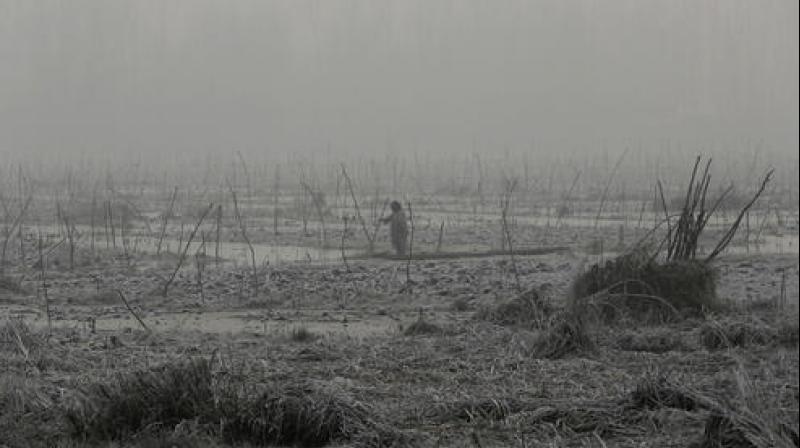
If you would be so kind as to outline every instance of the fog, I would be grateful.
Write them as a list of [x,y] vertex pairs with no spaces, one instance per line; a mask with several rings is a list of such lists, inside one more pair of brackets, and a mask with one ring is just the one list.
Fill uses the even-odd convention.
[[464,154],[498,151],[578,152],[632,146],[645,150],[660,151],[666,142],[694,150],[753,149],[796,159],[798,144],[798,1],[782,1],[484,1],[470,0],[338,1],[178,1],[0,0],[0,154],[17,157],[69,156],[134,156],[154,160],[165,155],[239,151],[248,155],[429,153]]

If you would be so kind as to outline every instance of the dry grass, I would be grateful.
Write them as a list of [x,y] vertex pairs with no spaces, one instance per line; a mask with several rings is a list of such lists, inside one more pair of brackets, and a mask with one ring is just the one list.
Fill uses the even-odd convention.
[[0,352],[10,353],[24,356],[26,359],[38,351],[38,350],[45,342],[44,336],[30,329],[26,323],[21,319],[9,318],[0,323]]
[[378,447],[389,446],[400,438],[397,433],[374,419],[370,408],[354,399],[342,389],[301,382],[268,382],[263,384],[247,383],[213,373],[210,361],[200,359],[166,365],[156,369],[135,371],[118,377],[110,382],[92,384],[83,390],[66,410],[66,418],[71,427],[74,438],[86,440],[129,440],[155,432],[168,434],[187,424],[195,425],[199,433],[216,437],[229,443],[247,443],[263,446],[276,444],[305,447],[319,447],[335,441],[358,440],[360,446]]
[[574,279],[570,289],[570,302],[573,307],[596,309],[606,322],[628,317],[641,321],[660,322],[674,320],[684,313],[702,313],[708,310],[719,308],[716,292],[716,274],[712,267],[705,263],[692,260],[657,263],[646,248],[639,248],[607,262],[602,266],[595,264],[586,272]]
[[406,328],[402,333],[407,336],[426,335],[432,335],[440,334],[444,333],[444,330],[436,324],[429,322],[423,319],[418,319]]
[[532,289],[506,302],[493,307],[484,307],[478,310],[475,314],[475,318],[495,323],[499,325],[515,325],[527,327],[538,328],[542,326],[553,312],[553,309],[546,298],[536,289]]
[[479,397],[469,397],[471,398],[444,403],[438,403],[428,411],[432,414],[431,419],[438,423],[443,423],[455,421],[477,422],[483,420],[496,421],[503,420],[512,415],[523,411],[531,407],[531,403],[524,403],[517,399],[509,397],[495,397],[491,398]]
[[509,424],[513,426],[530,427],[535,434],[547,428],[563,434],[572,435],[587,434],[610,438],[640,436],[648,431],[643,423],[643,415],[621,407],[613,400],[605,401],[582,402],[576,401],[559,403],[555,402],[541,406],[535,410],[521,412],[509,418]]
[[320,336],[304,326],[293,327],[290,333],[290,339],[295,342],[305,343],[306,342],[312,342],[320,338]]
[[[497,292],[484,287],[503,282],[488,275],[476,292],[457,289],[459,280],[439,281],[435,289],[451,292],[444,298],[423,290],[401,302],[368,290],[348,301],[358,322],[386,322],[388,331],[361,333],[359,325],[342,334],[324,329],[339,323],[315,319],[333,303],[325,297],[304,297],[294,324],[267,326],[271,331],[244,331],[225,334],[156,327],[162,305],[141,299],[142,308],[153,311],[154,334],[101,329],[95,335],[76,327],[68,332],[59,324],[48,342],[32,331],[13,326],[33,352],[26,359],[11,328],[0,320],[7,342],[0,347],[0,366],[8,371],[5,401],[13,412],[0,418],[0,434],[11,434],[3,442],[12,447],[89,446],[138,447],[329,446],[378,447],[384,446],[445,447],[478,446],[557,446],[684,447],[705,437],[711,442],[745,437],[744,428],[768,441],[780,430],[762,426],[772,415],[749,418],[738,401],[722,399],[734,388],[728,371],[739,355],[753,372],[760,364],[775,370],[774,379],[754,374],[764,395],[753,399],[771,405],[781,401],[781,414],[790,421],[796,402],[797,353],[782,347],[796,340],[797,330],[775,318],[775,310],[760,309],[753,311],[774,336],[764,345],[749,342],[730,351],[705,351],[698,338],[706,319],[683,319],[654,326],[633,320],[627,300],[596,297],[554,310],[542,305],[558,304],[530,294],[478,312],[474,320],[447,308],[454,300],[488,303]],[[286,283],[311,289],[331,283],[330,278],[287,276]],[[427,313],[399,337],[388,315],[401,322],[419,308]],[[436,264],[425,275],[452,275],[459,268],[472,275],[472,266],[441,267]],[[727,308],[713,319],[746,321],[739,309]],[[186,361],[186,352],[206,359],[221,353],[226,362],[193,365],[207,361]],[[665,313],[671,302],[644,298],[645,307]],[[598,317],[614,306],[621,309],[612,323]],[[305,330],[326,335],[309,344],[295,343],[311,340]],[[49,402],[25,395],[42,391]],[[539,267],[524,274],[541,280]],[[787,390],[784,401],[774,399],[781,387]],[[79,315],[64,305],[64,315]],[[103,343],[113,338],[121,342],[113,346]],[[40,438],[42,428],[56,428]]]
[[682,383],[661,372],[648,372],[640,379],[635,388],[630,394],[628,406],[638,409],[674,408],[689,411],[696,411],[710,407],[708,400]]
[[154,425],[170,430],[184,421],[200,418],[207,418],[214,415],[214,404],[217,391],[212,379],[210,362],[199,360],[163,366],[157,369],[136,371],[122,375],[109,382],[91,384],[76,396],[75,402],[68,408],[66,416],[73,429],[74,437],[97,440],[118,440],[133,436],[138,432]]
[[470,302],[472,301],[468,298],[464,297],[460,297],[455,300],[451,305],[450,309],[457,312],[464,312],[473,310],[474,306]]
[[0,375],[0,414],[17,415],[43,411],[53,406],[53,399],[46,391],[46,384],[39,380],[14,374],[6,373]]
[[707,349],[714,350],[736,347],[767,346],[773,345],[798,346],[798,325],[796,319],[778,319],[768,323],[758,317],[751,315],[749,316],[729,316],[710,318],[703,323],[698,330],[698,338],[701,345]]
[[798,405],[796,388],[774,387],[782,382],[769,377],[760,384],[751,378],[741,366],[733,374],[735,386],[732,395],[730,390],[703,393],[686,385],[683,379],[679,380],[658,372],[650,372],[642,378],[630,395],[626,407],[637,409],[673,408],[706,415],[703,433],[693,447],[698,448],[740,447],[745,448],[798,447]]
[[388,446],[397,439],[396,435],[371,417],[374,413],[368,406],[356,400],[340,388],[320,386],[310,383],[271,384],[263,388],[249,389],[245,387],[223,400],[219,408],[223,438],[231,442],[246,442],[262,446],[279,445],[310,447],[319,447],[335,441],[360,440],[367,446]]
[[[722,400],[720,405],[709,414],[701,440],[696,446],[700,448],[732,447],[751,448],[791,448],[800,446],[800,439],[798,435],[798,412],[797,399],[782,400],[773,393],[768,393],[768,389],[751,379],[745,371],[741,369],[735,373],[736,384],[735,395],[728,400]],[[784,401],[793,402],[790,408],[784,407]]]
[[588,333],[583,317],[579,314],[568,312],[562,312],[551,317],[547,325],[542,328],[533,343],[530,352],[531,356],[538,358],[555,359],[593,349],[596,345]]
[[615,338],[614,343],[617,348],[624,351],[645,352],[659,354],[675,351],[691,351],[692,347],[688,344],[683,335],[680,331],[673,328],[665,327],[660,327],[656,328],[644,328],[636,330],[621,331]]

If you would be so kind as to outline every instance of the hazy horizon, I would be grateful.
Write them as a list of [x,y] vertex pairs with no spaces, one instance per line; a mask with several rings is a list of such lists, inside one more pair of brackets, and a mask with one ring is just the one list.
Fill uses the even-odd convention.
[[373,155],[399,152],[442,155],[498,152],[573,153],[631,147],[659,153],[668,145],[696,151],[759,150],[776,157],[798,158],[798,2],[698,1],[666,2],[631,0],[608,2],[519,1],[498,3],[474,1],[332,2],[310,1],[48,1],[0,0],[0,153],[18,157],[123,156],[153,160],[172,155],[242,152],[247,155]]

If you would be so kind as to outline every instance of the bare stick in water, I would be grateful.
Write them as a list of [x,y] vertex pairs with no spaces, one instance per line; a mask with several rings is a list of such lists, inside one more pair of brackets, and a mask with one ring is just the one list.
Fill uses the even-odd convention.
[[617,171],[624,159],[628,151],[627,148],[622,154],[617,161],[610,174],[604,189],[595,219],[594,224],[594,229],[596,229],[604,207],[610,187]]
[[517,184],[516,178],[511,180],[506,180],[505,189],[501,202],[501,220],[504,234],[503,237],[505,242],[504,246],[507,246],[509,254],[516,285],[517,291],[521,293],[522,292],[522,288],[514,254],[512,239],[508,223],[508,215],[514,190]]
[[0,259],[0,272],[5,268],[7,247],[10,237],[14,233],[17,226],[20,226],[26,212],[32,200],[32,194],[26,200],[19,213],[15,218],[10,228],[6,228],[2,249],[2,256]]
[[170,286],[185,260],[187,254],[191,243],[196,233],[207,215],[213,208],[213,202],[205,210],[200,217],[195,226],[188,239],[175,268],[168,280],[165,282],[162,293],[163,297],[167,296],[169,286]]
[[150,329],[147,326],[130,305],[122,291],[116,288],[115,291],[118,295],[130,313],[135,318],[145,331],[149,333]]
[[759,189],[752,198],[741,210],[735,221],[730,227],[726,233],[706,259],[706,263],[712,260],[722,252],[732,240],[743,218],[748,212],[762,194],[771,180],[774,170],[769,170],[763,179]]
[[368,252],[372,253],[374,249],[374,236],[371,235],[361,214],[359,206],[352,183],[352,181],[347,173],[347,172],[343,164],[341,167],[344,179],[353,201],[356,214],[356,219],[358,219],[361,225],[364,234],[368,242]]
[[158,242],[157,244],[156,257],[160,254],[161,249],[163,240],[165,235],[169,217],[173,213],[174,205],[179,187],[175,186],[172,194],[168,208],[164,215],[162,217],[162,224]]
[[246,224],[245,223],[239,209],[237,195],[232,186],[229,182],[228,185],[234,204],[234,214],[239,225],[242,236],[246,243],[250,252],[252,268],[253,284],[255,291],[259,290],[258,273],[254,248],[247,234]]

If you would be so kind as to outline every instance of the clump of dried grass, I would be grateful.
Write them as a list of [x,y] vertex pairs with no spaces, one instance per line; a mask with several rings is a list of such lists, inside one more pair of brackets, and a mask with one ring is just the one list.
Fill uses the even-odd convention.
[[421,307],[418,311],[418,319],[402,332],[405,336],[426,335],[435,335],[444,333],[444,330],[439,326],[431,322],[428,322],[425,318],[424,310]]
[[363,441],[374,440],[367,446],[383,446],[395,438],[394,434],[371,417],[373,411],[364,404],[359,402],[340,389],[305,383],[291,384],[273,384],[259,391],[243,389],[221,401],[220,414],[223,439],[232,442],[244,442],[260,445],[281,445],[309,447],[323,446],[331,442],[359,439]]
[[45,410],[53,406],[53,400],[46,392],[44,385],[32,378],[11,374],[0,375],[0,414],[16,415]]
[[659,372],[648,372],[638,383],[628,398],[627,406],[637,409],[655,409],[667,407],[689,411],[694,411],[709,407],[709,401],[700,394],[668,376]]
[[535,432],[537,427],[547,426],[561,432],[581,434],[593,434],[603,437],[635,436],[645,432],[642,415],[619,406],[614,402],[592,402],[588,403],[574,402],[567,402],[541,406],[531,411],[523,411],[506,419],[510,426],[532,428]]
[[484,307],[478,310],[475,314],[476,319],[488,321],[501,325],[517,325],[531,327],[540,327],[553,312],[552,306],[548,302],[546,298],[536,289],[532,289],[506,302],[493,307]]
[[644,418],[640,411],[629,406],[620,406],[617,400],[526,400],[507,396],[493,397],[482,396],[443,402],[425,408],[426,417],[436,424],[445,424],[460,421],[465,421],[470,423],[503,421],[503,428],[525,428],[525,431],[535,433],[544,428],[548,428],[562,433],[583,434],[597,433],[602,436],[615,436],[640,434],[644,432]]
[[460,312],[464,312],[472,310],[474,306],[470,302],[470,298],[464,297],[460,297],[455,300],[451,305],[450,309],[454,311]]
[[477,398],[478,397],[437,404],[426,411],[433,414],[433,420],[438,423],[444,423],[459,420],[473,422],[481,420],[500,421],[512,415],[531,408],[532,405],[511,397]]
[[435,324],[422,319],[418,319],[406,328],[402,333],[406,336],[428,335],[435,334],[441,334],[445,331],[442,328]]
[[582,401],[578,400],[524,400],[512,397],[489,397],[484,396],[443,402],[425,408],[426,417],[436,424],[445,424],[460,421],[465,421],[470,423],[503,421],[503,428],[521,428],[534,433],[543,428],[553,429],[557,432],[579,434],[596,433],[602,436],[615,436],[640,434],[644,432],[644,417],[636,408],[622,406],[615,400]]
[[43,335],[38,334],[28,327],[24,320],[15,318],[8,318],[0,324],[0,352],[4,351],[24,356],[26,358],[39,349],[46,341]]
[[699,448],[739,447],[743,448],[798,447],[798,409],[796,391],[792,393],[792,388],[781,387],[772,380],[769,386],[754,382],[741,367],[734,374],[736,387],[732,395],[728,392],[717,394],[705,394],[691,388],[676,380],[658,372],[650,372],[643,377],[627,399],[624,407],[628,409],[644,409],[673,408],[693,412],[707,412],[704,432],[700,440],[692,446]]
[[302,343],[307,342],[311,342],[320,338],[320,336],[304,326],[293,327],[290,334],[290,339],[295,342],[300,342]]
[[637,330],[623,331],[616,337],[615,344],[618,349],[625,351],[647,352],[659,354],[674,351],[690,351],[691,349],[686,342],[680,332],[672,328],[654,328],[652,329],[645,328]]
[[712,350],[740,347],[778,345],[796,346],[798,342],[798,327],[796,321],[788,320],[782,320],[769,324],[754,316],[740,317],[733,316],[706,320],[700,327],[698,331],[699,342],[703,347]]
[[622,316],[629,316],[638,320],[661,322],[673,320],[683,312],[700,312],[718,307],[716,292],[716,273],[710,265],[697,260],[681,260],[659,263],[647,247],[641,246],[601,265],[595,264],[586,272],[575,278],[571,285],[570,302],[573,307],[598,310],[596,314],[607,321],[618,319]]
[[793,400],[794,408],[786,408],[781,405],[781,400],[766,393],[767,389],[759,385],[740,369],[735,375],[737,387],[735,395],[732,399],[723,401],[712,411],[706,421],[703,436],[695,446],[697,448],[738,447],[745,448],[763,448],[774,447],[787,448],[800,446],[800,438],[798,434],[798,412],[796,396]]
[[76,397],[74,404],[67,409],[66,416],[74,430],[74,435],[81,438],[99,440],[116,440],[128,437],[147,427],[156,426],[170,429],[186,420],[213,417],[216,390],[212,378],[210,362],[203,360],[196,360],[177,364],[166,365],[156,369],[136,371],[121,375],[111,382],[92,384]]
[[555,315],[543,326],[535,339],[530,350],[530,354],[537,358],[557,359],[567,355],[592,349],[595,345],[588,332],[587,326],[582,315],[574,312],[566,311]]
[[[768,171],[762,180],[759,188],[750,201],[743,206],[734,222],[723,235],[709,255],[703,260],[696,259],[699,242],[708,222],[730,189],[725,192],[707,209],[707,195],[711,178],[710,172],[711,160],[707,160],[704,169],[700,170],[701,157],[699,155],[694,164],[680,215],[674,226],[668,211],[661,184],[657,183],[664,211],[667,233],[660,243],[652,244],[653,232],[631,250],[601,266],[596,264],[587,272],[577,277],[573,282],[571,299],[583,308],[593,308],[601,311],[600,315],[608,320],[622,315],[630,315],[639,320],[643,319],[661,321],[679,316],[679,312],[702,312],[719,307],[716,294],[716,274],[710,264],[731,242],[744,216],[759,198],[771,180],[773,170]],[[664,247],[663,261],[657,261],[661,252]]]
[[263,445],[285,445],[307,447],[322,446],[335,441],[353,441],[357,446],[374,447],[388,446],[401,437],[398,433],[372,417],[372,410],[340,389],[308,383],[287,381],[252,384],[230,377],[221,377],[213,373],[209,361],[201,359],[168,365],[155,369],[131,372],[106,383],[92,384],[80,393],[66,411],[66,418],[72,428],[73,436],[85,440],[128,440],[142,434],[170,432],[189,422],[199,428],[199,432],[229,442]]

